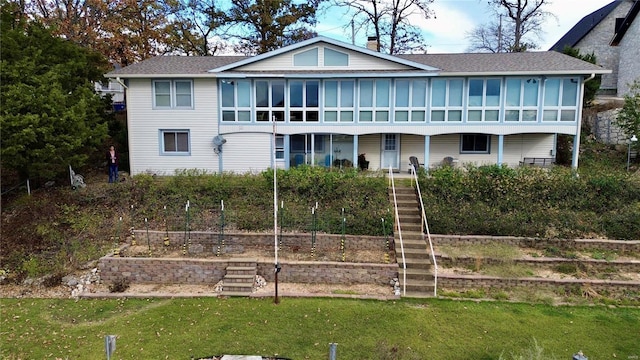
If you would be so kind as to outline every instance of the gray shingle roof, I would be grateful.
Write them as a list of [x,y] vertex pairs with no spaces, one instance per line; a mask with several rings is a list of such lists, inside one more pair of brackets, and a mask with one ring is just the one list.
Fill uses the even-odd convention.
[[[544,52],[508,53],[494,54],[480,53],[458,54],[425,54],[397,55],[402,59],[417,63],[424,64],[440,69],[441,74],[472,75],[533,74],[573,74],[604,73],[609,72],[603,68],[566,55],[551,51]],[[159,56],[110,72],[107,77],[149,77],[172,76],[224,76],[224,74],[239,74],[237,70],[232,69],[216,74],[211,74],[206,71],[246,59],[242,56]],[[329,73],[346,74],[350,71],[339,70],[333,71],[292,71],[274,70],[276,71],[240,72],[246,74],[325,74]],[[416,68],[416,74],[425,72]],[[358,70],[352,73],[366,73]]]
[[622,3],[622,0],[616,0],[593,12],[584,17],[553,45],[550,50],[555,50],[561,53],[566,46],[573,47],[581,40],[592,30],[618,6]]
[[440,69],[447,73],[462,73],[495,74],[524,73],[528,72],[535,73],[560,73],[584,73],[592,71],[601,72],[605,71],[602,67],[553,51],[543,52],[503,53],[494,54],[490,53],[448,54],[400,55],[398,56],[415,62],[426,63]]

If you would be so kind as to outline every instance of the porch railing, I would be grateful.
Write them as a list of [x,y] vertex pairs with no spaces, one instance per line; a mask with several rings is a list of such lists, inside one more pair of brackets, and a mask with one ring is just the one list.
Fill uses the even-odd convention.
[[430,248],[431,254],[432,259],[434,267],[434,297],[437,297],[437,286],[438,272],[438,268],[431,238],[423,201],[417,175],[417,172],[414,166],[410,166],[412,175],[412,182],[415,181],[416,187],[420,204],[421,216],[422,219],[421,224],[421,231],[423,235],[426,232]]
[[397,228],[398,234],[398,238],[400,242],[401,253],[403,268],[403,278],[402,282],[403,286],[403,296],[406,296],[406,262],[403,244],[402,234],[398,211],[397,200],[395,188],[395,184],[393,174],[393,170],[391,166],[389,168],[389,179],[392,190],[394,207],[395,217],[395,221]]

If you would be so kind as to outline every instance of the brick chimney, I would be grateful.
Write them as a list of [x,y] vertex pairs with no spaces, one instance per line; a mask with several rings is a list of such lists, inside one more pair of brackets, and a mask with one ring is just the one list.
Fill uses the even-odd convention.
[[378,43],[379,45],[378,38],[375,36],[369,36],[367,39],[366,48],[370,50],[377,51],[378,51]]

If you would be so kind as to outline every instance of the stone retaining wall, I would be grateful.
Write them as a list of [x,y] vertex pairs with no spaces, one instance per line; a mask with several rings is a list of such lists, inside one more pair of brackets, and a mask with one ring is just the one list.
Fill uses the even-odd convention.
[[[112,283],[125,277],[130,283],[151,284],[215,284],[223,278],[228,264],[227,260],[212,259],[162,258],[134,258],[106,256],[100,259],[98,264],[101,280],[107,283]],[[314,262],[293,261],[281,263],[281,271],[279,275],[279,281],[285,282],[331,284],[373,284],[386,285],[398,274],[398,264],[347,263],[337,262]],[[274,264],[270,262],[258,262],[257,266],[258,274],[264,277],[268,281],[274,281]]]
[[[552,269],[558,265],[567,264],[575,265],[579,268],[583,266],[599,271],[607,271],[614,269],[618,272],[623,272],[640,273],[640,261],[613,261],[589,259],[542,258],[539,259],[514,259],[510,261],[516,264],[530,266],[543,269]],[[508,262],[500,259],[467,257],[456,257],[455,259],[447,256],[436,255],[436,260],[438,265],[444,267],[451,267],[458,266],[468,268],[476,267],[480,262],[480,266],[485,265],[499,265]]]
[[[241,253],[246,248],[273,248],[275,239],[273,233],[224,233],[225,253]],[[214,251],[219,243],[219,234],[212,232],[191,231],[189,236],[190,242],[189,253],[195,254]],[[382,250],[386,247],[384,237],[357,235],[345,235],[345,247],[349,250]],[[295,252],[300,251],[306,251],[311,249],[311,233],[286,233],[281,235],[280,248],[285,251]],[[335,250],[340,248],[341,235],[325,234],[317,234],[315,243],[317,251]],[[179,250],[185,241],[185,232],[169,231],[170,248]],[[153,246],[162,246],[166,233],[162,231],[148,231],[149,242]],[[147,244],[147,232],[143,230],[134,230],[138,244]],[[392,236],[388,240],[393,241]]]
[[600,293],[617,293],[619,294],[630,291],[636,292],[640,291],[640,282],[626,281],[600,280],[574,279],[553,279],[525,278],[509,279],[494,277],[475,275],[447,275],[438,275],[438,288],[452,290],[487,289],[509,289],[518,287],[522,287],[553,290],[562,289],[567,292],[571,292],[578,287],[582,289],[590,288]]
[[640,241],[584,239],[577,239],[573,240],[565,239],[544,239],[520,237],[498,236],[455,235],[431,235],[432,240],[436,246],[441,245],[478,245],[501,244],[538,249],[544,249],[550,247],[555,247],[562,250],[577,250],[581,251],[598,250],[614,251],[619,254],[632,253],[640,253]]
[[[390,280],[398,276],[398,264],[390,264],[354,263],[331,262],[290,262],[281,263],[282,269],[278,276],[278,280],[284,282],[314,284],[312,283],[325,284],[366,284],[389,285]],[[258,263],[258,273],[264,277],[267,281],[275,281],[274,268],[274,263]]]

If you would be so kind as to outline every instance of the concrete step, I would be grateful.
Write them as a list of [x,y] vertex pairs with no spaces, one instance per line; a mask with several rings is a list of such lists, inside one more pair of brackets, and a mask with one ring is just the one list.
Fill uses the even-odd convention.
[[428,261],[430,257],[425,248],[410,248],[404,247],[405,258],[420,259],[424,259]]
[[[426,251],[427,247],[427,245],[424,240],[420,239],[407,239],[404,237],[404,233],[403,232],[403,237],[402,246],[406,249],[412,248],[415,249],[421,249]],[[398,248],[400,247],[400,243],[398,239],[396,242]]]
[[257,270],[255,266],[251,267],[243,266],[228,266],[226,269],[227,274],[240,275],[250,275],[255,276],[257,272]]
[[[407,257],[405,252],[405,261],[408,269],[421,269],[430,270],[432,267],[431,261],[429,257],[425,258],[417,258]],[[402,255],[398,251],[396,256],[399,267],[403,269],[402,260]]]
[[419,231],[412,231],[403,229],[402,234],[403,240],[421,240],[425,242],[426,244],[426,237]]
[[238,297],[246,297],[250,295],[252,293],[248,292],[244,292],[240,291],[241,292],[235,291],[229,291],[223,290],[220,294],[221,296]]
[[[423,269],[406,268],[406,276],[407,280],[434,281],[434,276],[431,270]],[[400,268],[399,271],[399,279],[403,279],[404,269]]]
[[228,274],[224,276],[223,281],[224,279],[224,284],[241,283],[250,283],[252,284],[255,280],[255,276],[251,275],[240,275]]
[[420,216],[420,212],[418,207],[416,206],[411,206],[413,207],[408,207],[398,208],[398,214],[399,216],[408,215]]
[[[406,288],[407,292],[411,291],[427,293],[433,293],[434,285],[435,287],[435,282],[433,281],[411,280],[407,279]],[[402,282],[401,285],[401,289],[404,289]]]
[[[395,189],[396,194],[402,193],[403,194],[408,194],[406,193],[415,194],[416,190],[412,187],[400,187],[396,186]],[[391,188],[389,188],[388,191],[391,195],[393,191],[393,189]]]
[[243,292],[248,293],[250,294],[253,290],[253,282],[249,284],[241,283],[235,283],[227,284],[225,281],[223,284],[223,291],[236,292]]
[[400,226],[403,232],[403,239],[404,237],[404,232],[407,231],[412,231],[417,232],[421,231],[422,227],[420,223],[402,223],[401,221]]
[[409,291],[408,288],[406,294],[403,294],[402,297],[411,298],[427,298],[435,296],[432,288],[431,291],[427,292],[421,291]]

